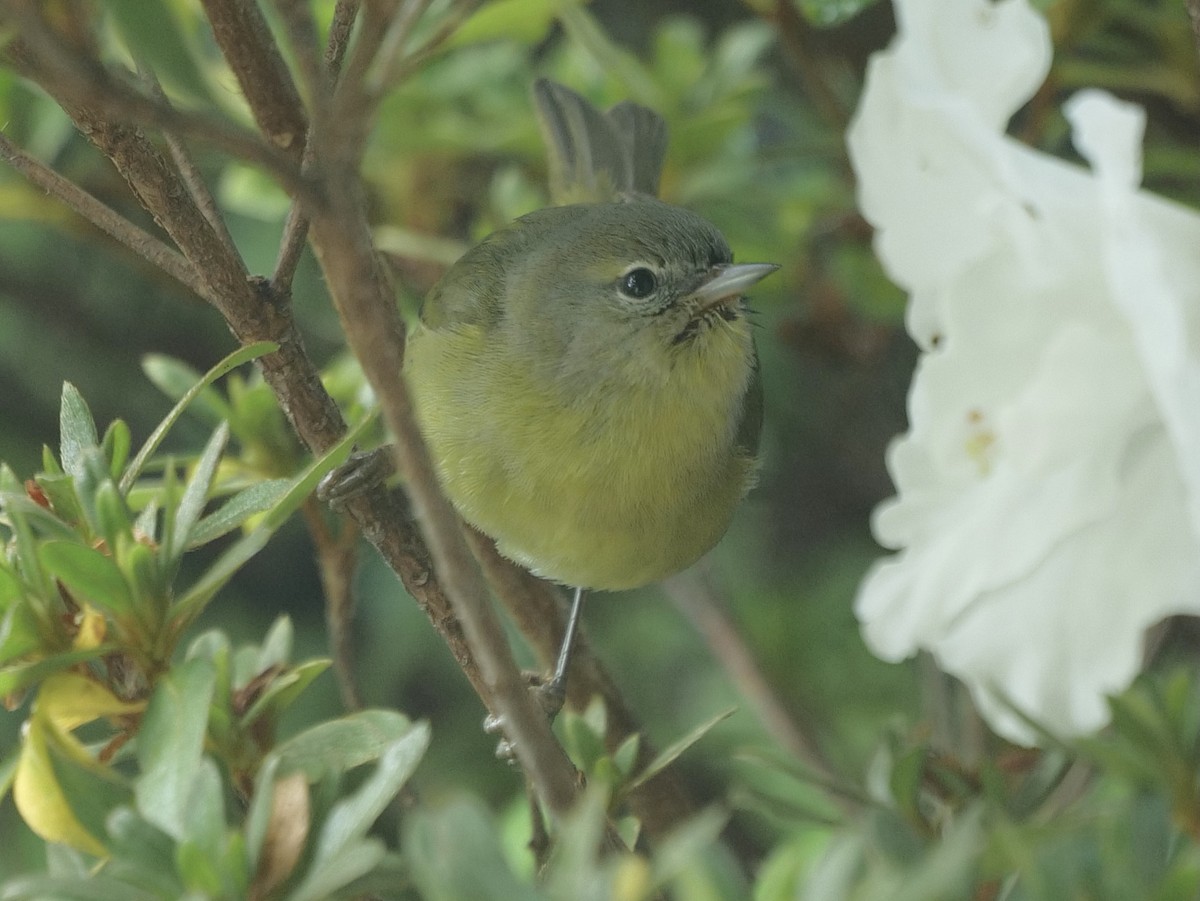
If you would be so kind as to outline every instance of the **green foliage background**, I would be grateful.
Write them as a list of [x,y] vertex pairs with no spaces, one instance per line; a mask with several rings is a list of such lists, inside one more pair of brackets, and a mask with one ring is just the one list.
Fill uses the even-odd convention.
[[[960,784],[939,799],[960,814],[934,829],[923,790],[934,757],[918,665],[885,666],[865,651],[850,609],[858,581],[878,552],[867,530],[871,507],[890,492],[882,458],[888,439],[904,427],[904,395],[915,354],[902,332],[903,299],[871,257],[868,230],[858,217],[842,137],[870,51],[884,47],[893,28],[888,4],[843,2],[660,4],[597,0],[589,18],[564,14],[550,0],[494,0],[388,99],[365,161],[379,244],[391,257],[401,305],[409,311],[460,249],[546,200],[541,146],[528,94],[534,76],[549,75],[606,106],[629,96],[662,112],[672,131],[663,195],[717,222],[741,261],[775,261],[784,269],[754,293],[767,402],[763,480],[706,566],[774,693],[849,782],[869,786],[872,769],[889,760],[892,798],[847,832],[828,829],[829,802],[795,772],[690,622],[657,588],[597,599],[586,614],[591,639],[660,747],[732,704],[740,709],[683,756],[678,765],[704,799],[733,803],[727,838],[750,859],[766,862],[756,897],[784,898],[802,869],[846,890],[813,897],[882,897],[902,883],[913,898],[961,897],[1006,847],[1032,874],[1021,897],[1141,897],[1149,884],[1164,897],[1188,897],[1200,865],[1194,847],[1145,875],[1129,843],[1162,829],[1161,845],[1177,842],[1179,793],[1140,776],[1118,779],[1100,800],[1143,819],[1105,822],[1103,803],[1049,829]],[[174,357],[203,372],[234,347],[218,316],[0,165],[0,456],[22,478],[39,468],[43,443],[56,447],[61,383],[78,385],[101,426],[118,417],[142,440],[172,405],[140,366],[147,353]],[[437,842],[440,829],[468,836],[495,818],[509,846],[518,847],[523,827],[518,774],[492,759],[492,740],[479,729],[483,711],[440,641],[390,573],[367,554],[358,580],[357,671],[367,703],[430,721],[432,742],[412,782],[424,805],[448,812],[442,820],[422,811],[407,825],[409,843]],[[1049,86],[1016,120],[1013,130],[1045,149],[1070,156],[1057,101],[1080,85],[1106,86],[1149,107],[1146,183],[1184,201],[1197,201],[1200,98],[1194,45],[1181,4],[1137,0],[1047,1],[1059,52]],[[319,580],[306,532],[293,521],[225,589],[195,628],[223,628],[236,643],[257,642],[282,613],[295,622],[295,660],[327,653]],[[0,119],[6,136],[147,227],[120,180],[49,100],[8,71],[0,69]],[[288,200],[258,172],[208,153],[199,158],[252,272],[271,271]],[[196,67],[167,64],[159,73],[171,92],[245,115],[192,2],[164,3]],[[307,258],[296,280],[295,303],[310,351],[323,363],[335,364],[343,343],[316,268]],[[5,798],[0,807],[0,877],[40,867],[45,851]],[[324,674],[282,723],[285,735],[342,712],[332,678]],[[196,454],[210,426],[192,415],[170,436],[170,450]],[[0,752],[14,747],[27,709],[0,714]],[[112,3],[113,53],[141,36]],[[835,871],[839,852],[868,874],[853,895]],[[1185,737],[1176,749],[1185,772],[1198,751]],[[1173,706],[1164,702],[1145,716],[1171,723]],[[419,877],[425,886],[452,878],[448,869]],[[1132,759],[1169,752],[1134,744]],[[1056,876],[1051,859],[1076,861]],[[395,835],[394,811],[380,828]]]

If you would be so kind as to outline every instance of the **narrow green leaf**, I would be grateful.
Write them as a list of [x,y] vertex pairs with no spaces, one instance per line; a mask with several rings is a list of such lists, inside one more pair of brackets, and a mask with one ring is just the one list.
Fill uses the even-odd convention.
[[112,421],[106,430],[100,446],[109,462],[109,473],[113,480],[117,480],[128,458],[131,447],[131,435],[129,427],[123,420],[118,419]]
[[291,619],[286,616],[280,616],[275,620],[264,639],[256,656],[253,676],[275,666],[287,665],[291,657],[294,639],[294,629]]
[[72,811],[80,822],[93,836],[105,836],[104,823],[111,812],[118,806],[129,802],[131,793],[127,785],[112,771],[96,767],[82,767],[67,750],[54,739],[53,732],[47,734],[47,747],[55,776]]
[[0,618],[0,664],[26,655],[38,649],[41,645],[41,638],[32,612],[27,605],[16,605],[6,611]]
[[77,476],[82,472],[85,451],[98,446],[98,435],[94,419],[83,397],[71,382],[64,382],[61,396],[60,419],[60,453],[63,469],[70,475]]
[[202,379],[183,395],[146,441],[122,476],[119,487],[126,494],[140,475],[149,459],[157,449],[169,431],[196,397],[219,378],[238,366],[278,349],[278,343],[264,341],[243,347],[226,357],[206,373]]
[[211,897],[220,896],[222,892],[226,830],[222,783],[215,765],[209,758],[202,758],[188,795],[187,816],[183,824],[187,833],[176,849],[177,870],[188,888]]
[[27,661],[0,668],[0,697],[13,693],[42,680],[54,673],[68,668],[77,664],[98,658],[114,651],[113,646],[105,644],[93,648],[74,650],[57,654],[31,661]]
[[509,40],[527,44],[536,43],[544,37],[564,4],[574,0],[495,0],[480,7],[458,28],[447,43],[448,48],[495,40]]
[[322,673],[330,666],[331,661],[327,659],[319,659],[302,663],[272,681],[240,719],[240,725],[245,729],[266,714],[278,715],[288,708],[295,699]]
[[137,757],[143,773],[136,786],[137,808],[144,818],[178,840],[188,835],[188,802],[191,789],[201,764],[203,745],[216,673],[211,662],[202,658],[193,658],[174,668],[160,683],[149,703],[137,741]]
[[111,479],[107,479],[97,487],[94,499],[96,518],[100,534],[111,548],[115,548],[123,537],[127,539],[132,536],[132,517],[131,512]]
[[172,545],[166,549],[167,560],[173,562],[182,555],[189,542],[191,531],[200,518],[207,500],[221,457],[230,435],[227,424],[222,423],[210,438],[186,486],[175,515]]
[[[203,375],[191,366],[175,358],[157,354],[149,354],[143,358],[142,365],[144,374],[158,389],[173,401],[178,401],[203,379]],[[196,396],[193,403],[193,413],[213,428],[225,421],[229,421],[232,415],[232,408],[216,388],[208,386]]]
[[426,722],[418,722],[402,737],[390,744],[381,756],[375,770],[353,794],[334,805],[324,823],[317,838],[313,862],[314,868],[338,857],[361,840],[415,770],[429,744],[430,730]]
[[730,708],[720,713],[695,728],[662,751],[628,786],[628,791],[644,784],[661,772],[688,749],[702,738],[718,724],[736,712],[736,708]]
[[116,563],[108,556],[83,544],[63,541],[50,541],[42,544],[39,550],[39,559],[47,571],[62,582],[79,598],[93,603],[116,617],[125,618],[134,615],[133,600],[128,584]]
[[144,820],[130,806],[116,808],[109,816],[106,822],[110,850],[113,856],[106,870],[116,875],[127,868],[136,871],[139,881],[163,898],[181,898],[184,893],[172,866],[175,853],[175,843],[166,833]]
[[[39,505],[34,504],[47,516],[58,518],[64,524],[81,522],[84,518],[84,512],[77,491],[75,477],[62,473],[52,474],[46,473],[35,474],[34,480],[50,504],[52,513]],[[32,500],[25,496],[25,500],[32,504]]]
[[302,884],[287,896],[287,901],[324,901],[346,886],[369,873],[385,856],[386,850],[382,843],[373,839],[355,843],[343,849],[337,857],[312,864]]
[[218,509],[198,522],[191,532],[188,545],[189,549],[200,547],[240,527],[250,518],[269,509],[283,498],[293,483],[288,479],[272,479],[257,483],[235,494]]
[[395,710],[369,709],[315,725],[277,746],[269,757],[280,776],[301,770],[312,784],[329,775],[337,775],[376,759],[389,747],[407,735],[415,726],[409,719]]
[[[438,809],[417,809],[409,819],[403,842],[404,854],[421,897],[433,899],[470,899],[474,901],[534,901],[547,897],[513,874],[498,840],[499,831],[481,802],[473,799],[456,801]],[[588,897],[588,892],[574,895],[556,893],[553,897]],[[592,844],[589,850],[590,859],[594,859],[596,845]]]
[[24,593],[21,583],[15,572],[11,570],[4,559],[0,556],[0,610],[5,610],[9,608],[15,603],[22,600]]
[[177,602],[174,609],[175,626],[181,628],[191,623],[213,597],[234,575],[243,566],[264,547],[274,532],[281,526],[315,489],[321,478],[345,460],[359,437],[373,422],[376,414],[372,413],[352,429],[320,459],[315,461],[291,483],[291,487],[266,514],[260,524],[229,547],[186,593]]

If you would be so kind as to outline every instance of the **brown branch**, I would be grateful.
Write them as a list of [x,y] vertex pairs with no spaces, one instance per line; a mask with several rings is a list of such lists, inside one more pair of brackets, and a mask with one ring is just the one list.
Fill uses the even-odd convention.
[[299,161],[308,127],[301,100],[264,17],[257,3],[231,0],[201,0],[217,43],[236,77],[258,126],[273,144],[282,149],[295,161]]
[[[334,86],[338,80],[354,22],[360,5],[358,0],[340,0],[335,8],[324,55],[325,71],[321,72],[315,61],[315,29],[308,4],[297,0],[275,0],[284,20],[293,51],[299,59],[309,92],[315,121],[322,123],[327,121]],[[301,206],[294,202],[288,212],[271,281],[277,291],[286,296],[290,294],[293,279],[307,239],[308,223]],[[310,172],[314,159],[314,144],[310,134],[306,140],[301,171]]]
[[[93,59],[61,67],[62,47],[53,52],[55,63],[46,63],[37,40],[28,45],[23,34],[9,45],[24,72],[59,102],[86,136],[114,163],[137,197],[175,242],[199,282],[184,282],[218,308],[241,343],[272,339],[280,349],[259,361],[264,375],[297,433],[315,455],[326,451],[344,435],[344,422],[307,355],[284,294],[265,281],[249,278],[243,263],[218,236],[181,177],[147,137],[128,121],[185,122],[179,136],[187,138],[199,119],[180,118],[150,102],[155,117],[144,116],[144,108],[118,100],[89,103],[93,92],[80,90],[80,71],[99,66]],[[349,500],[346,510],[421,606],[476,689],[504,719],[549,811],[561,811],[574,792],[573,772],[512,665],[500,631],[486,604],[474,604],[472,628],[487,650],[485,669],[476,665],[453,608],[433,574],[428,551],[387,492],[380,490]],[[373,305],[394,317],[390,295],[379,272],[364,219],[353,157],[357,145],[336,140],[321,148],[321,169],[341,176],[326,180],[320,193],[301,176],[284,183],[319,214],[320,227],[314,231],[328,281],[349,321]],[[470,602],[484,600],[474,566],[453,545],[456,519],[435,513],[429,518],[444,544],[438,552],[456,562],[439,567],[439,572],[460,575],[456,589]],[[399,370],[397,322],[372,330],[370,313],[361,326],[370,341],[380,334],[391,349],[378,356],[369,345],[363,359],[374,360],[374,379],[394,379]],[[641,815],[651,835],[679,822],[667,803]],[[571,694],[590,696],[597,677],[577,668]],[[402,392],[394,431],[416,441]],[[344,19],[337,38],[343,48],[351,19]],[[429,479],[413,479],[440,498]],[[353,3],[340,3],[338,10],[353,10]]]
[[[189,150],[174,132],[165,131],[164,136],[170,155],[194,202],[230,256],[236,256],[238,252],[228,228],[206,183]],[[153,72],[147,69],[139,73],[158,102],[169,105],[168,100]]]
[[363,703],[354,670],[355,662],[354,646],[351,633],[356,604],[353,588],[353,578],[358,562],[358,531],[351,521],[345,522],[340,530],[331,529],[327,516],[314,496],[309,498],[301,508],[315,545],[325,603],[326,621],[333,660],[333,667],[343,704],[349,710],[362,709]]
[[13,40],[3,48],[3,57],[14,69],[38,83],[48,80],[55,85],[55,96],[77,108],[88,109],[91,118],[134,125],[151,126],[215,147],[233,157],[257,164],[273,174],[291,193],[308,194],[297,165],[251,132],[220,117],[178,110],[142,93],[126,74],[111,70],[94,57],[62,41],[30,5],[0,1],[0,15],[19,32],[19,40]]
[[33,184],[43,189],[93,225],[113,238],[185,287],[202,297],[206,296],[207,286],[200,274],[183,255],[125,218],[72,182],[61,176],[11,143],[0,131],[0,157]]
[[404,352],[403,331],[389,286],[378,261],[363,210],[357,171],[350,160],[331,160],[317,148],[327,180],[328,206],[309,210],[312,241],[351,347],[376,393],[387,424],[395,439],[397,464],[453,610],[462,626],[485,687],[484,699],[492,713],[498,717],[543,805],[557,818],[567,813],[576,795],[575,770],[556,741],[545,716],[523,682],[501,626],[490,603],[484,581],[460,529],[458,518],[439,489],[432,463],[417,428],[407,388],[401,373]]

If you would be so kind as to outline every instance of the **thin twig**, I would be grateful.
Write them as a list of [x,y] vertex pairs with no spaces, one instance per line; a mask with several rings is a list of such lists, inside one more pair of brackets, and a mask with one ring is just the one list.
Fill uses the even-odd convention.
[[333,667],[343,704],[350,711],[364,707],[355,672],[355,659],[352,627],[356,604],[353,589],[353,577],[357,566],[359,533],[352,521],[345,521],[340,531],[332,529],[315,496],[308,499],[301,509],[315,544],[326,609],[326,620],[333,659]]
[[299,162],[308,128],[302,102],[258,4],[241,0],[201,0],[217,43],[236,77],[258,126],[274,145],[284,150],[294,162]]
[[[199,169],[187,148],[174,132],[166,130],[164,136],[170,155],[194,202],[230,255],[236,256],[238,251],[224,219]],[[170,105],[155,74],[139,65],[139,74],[155,98],[165,105]]]
[[[307,137],[302,162],[302,171],[310,172],[315,155],[314,131],[323,127],[327,121],[334,87],[337,83],[359,6],[359,0],[339,0],[335,10],[325,51],[325,76],[312,79],[308,85],[312,107],[312,126]],[[294,201],[286,217],[279,251],[272,275],[272,283],[277,291],[285,296],[290,296],[292,283],[307,239],[308,222],[300,204]],[[296,21],[289,21],[288,32],[293,44],[293,52],[302,57],[310,53],[298,45],[307,40],[308,26],[304,20],[310,13],[305,3],[296,4],[296,0],[277,0],[285,21],[295,17]],[[298,4],[303,10],[296,11]]]
[[342,65],[349,43],[351,33],[361,5],[361,0],[337,0],[329,32],[325,58],[327,71],[331,80],[336,81],[340,74]]
[[457,0],[429,37],[417,47],[401,57],[396,58],[385,70],[375,87],[378,96],[393,88],[420,68],[431,57],[442,48],[445,41],[454,34],[461,25],[481,4],[482,0]]
[[428,452],[417,428],[408,389],[401,374],[404,350],[403,331],[388,283],[374,251],[356,170],[340,160],[332,165],[322,156],[328,207],[309,210],[312,240],[350,345],[376,395],[395,444],[398,467],[455,615],[461,624],[485,687],[485,703],[500,721],[543,805],[557,819],[570,809],[576,794],[575,770],[554,737],[547,720],[522,679],[476,563],[466,543],[457,516],[440,490]]
[[709,577],[697,567],[664,580],[663,586],[669,597],[707,643],[715,659],[721,664],[740,692],[749,702],[767,732],[808,769],[825,782],[835,782],[838,776],[816,742],[809,737],[782,704],[759,667],[752,653],[723,609],[727,606],[719,597]]
[[131,222],[84,190],[12,144],[4,134],[0,131],[0,157],[33,184],[43,189],[93,225],[199,296],[206,297],[207,286],[199,273],[183,255]]
[[382,92],[383,86],[388,84],[387,75],[398,59],[402,59],[416,25],[431,4],[431,0],[406,0],[390,21],[383,35],[378,49],[367,70],[364,74],[363,83],[364,92],[370,97],[378,97]]
[[39,82],[49,78],[55,85],[57,94],[78,108],[87,109],[91,118],[160,128],[218,149],[232,157],[257,164],[273,174],[292,193],[304,195],[310,190],[300,177],[299,167],[279,151],[251,132],[220,117],[185,111],[163,104],[141,92],[128,75],[108,68],[98,60],[62,43],[41,17],[33,12],[34,5],[20,6],[0,0],[0,8],[19,34],[19,39],[9,42],[3,49],[3,57],[18,71]]

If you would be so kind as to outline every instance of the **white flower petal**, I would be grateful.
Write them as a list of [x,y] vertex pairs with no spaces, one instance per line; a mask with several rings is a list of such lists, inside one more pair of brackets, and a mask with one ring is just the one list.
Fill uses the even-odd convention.
[[865,93],[848,138],[864,213],[877,229],[876,250],[892,277],[911,292],[906,324],[924,351],[909,396],[910,430],[890,447],[887,462],[899,495],[878,507],[872,524],[880,543],[899,552],[876,565],[864,581],[855,605],[869,646],[892,661],[925,647],[968,684],[993,726],[1016,741],[1035,737],[1004,699],[1062,734],[1095,729],[1108,718],[1104,694],[1123,688],[1137,671],[1144,628],[1173,611],[1200,611],[1200,342],[1200,215],[1139,192],[1143,112],[1098,92],[1082,92],[1065,108],[1091,172],[1027,148],[1002,133],[1007,117],[1035,91],[1050,59],[1046,25],[1024,0],[954,2],[895,0],[901,33],[890,49],[872,59]]

